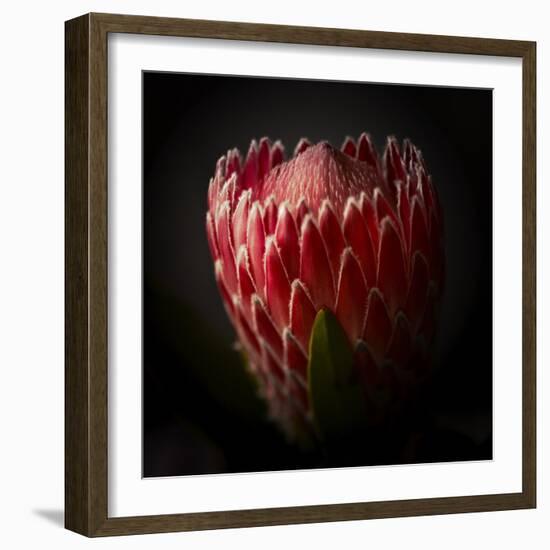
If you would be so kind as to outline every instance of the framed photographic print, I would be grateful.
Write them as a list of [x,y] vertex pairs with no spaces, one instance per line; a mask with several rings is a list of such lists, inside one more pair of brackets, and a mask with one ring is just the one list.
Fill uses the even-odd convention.
[[531,42],[99,14],[89,14],[66,22],[66,527],[88,536],[97,536],[530,508],[536,504],[535,380],[535,44]]

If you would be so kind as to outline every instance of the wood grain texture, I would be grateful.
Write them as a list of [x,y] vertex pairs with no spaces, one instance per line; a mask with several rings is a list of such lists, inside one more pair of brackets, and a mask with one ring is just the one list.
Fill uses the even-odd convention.
[[523,110],[522,167],[523,185],[522,189],[523,229],[522,241],[523,253],[522,278],[523,286],[522,350],[523,355],[522,390],[523,416],[522,420],[523,430],[523,447],[522,451],[523,469],[523,491],[531,507],[536,507],[536,45],[532,43],[523,56],[522,66],[523,80]]
[[90,454],[90,477],[92,486],[91,501],[91,529],[95,531],[106,522],[108,507],[108,474],[107,470],[108,454],[108,370],[108,264],[108,193],[107,158],[107,35],[91,16],[89,37],[90,47],[90,61],[89,68],[90,76],[89,99],[90,124],[89,191],[90,202],[88,211],[90,228],[89,245],[90,276],[89,285],[90,306],[89,311],[89,329],[90,333],[89,370],[90,389],[89,396]]
[[[536,316],[535,274],[536,268],[536,127],[536,55],[534,42],[316,28],[102,14],[89,14],[66,22],[66,142],[66,231],[66,316],[65,411],[66,528],[88,536],[98,536],[352,520],[529,508],[536,506],[536,424],[535,420],[536,370],[535,320]],[[520,493],[329,505],[116,518],[108,517],[108,386],[108,301],[107,80],[107,38],[109,32],[338,46],[518,57],[523,61],[523,487]]]
[[521,57],[528,46],[529,42],[521,41],[405,33],[293,26],[169,18],[97,13],[93,15],[94,19],[109,32],[192,37],[318,45],[340,46],[450,53],[474,54]]
[[86,534],[90,533],[89,522],[91,485],[89,476],[90,460],[89,452],[88,397],[90,388],[88,377],[88,307],[88,225],[87,221],[88,201],[89,116],[88,103],[89,72],[88,68],[89,50],[88,38],[89,30],[89,18],[85,16],[67,23],[65,29],[65,111],[66,115],[65,130],[65,524],[67,528]]

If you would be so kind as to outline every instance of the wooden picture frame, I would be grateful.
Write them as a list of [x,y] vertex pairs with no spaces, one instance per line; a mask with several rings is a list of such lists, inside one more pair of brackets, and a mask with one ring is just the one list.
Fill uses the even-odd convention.
[[[65,30],[66,124],[65,196],[66,278],[65,439],[65,527],[87,536],[100,536],[352,520],[532,508],[536,506],[536,346],[535,341],[536,299],[536,47],[535,42],[286,26],[103,14],[88,14],[66,22]],[[124,33],[366,48],[513,57],[521,59],[523,75],[523,174],[523,256],[522,475],[522,491],[516,493],[372,502],[131,517],[108,517],[107,314],[108,273],[107,264],[107,37],[109,33]]]

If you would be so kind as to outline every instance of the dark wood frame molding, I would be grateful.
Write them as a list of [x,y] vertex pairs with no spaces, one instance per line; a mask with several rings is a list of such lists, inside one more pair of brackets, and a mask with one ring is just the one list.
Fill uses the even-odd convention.
[[[88,14],[66,22],[65,30],[66,124],[65,196],[66,276],[65,439],[65,525],[69,529],[88,536],[100,536],[380,518],[532,508],[536,506],[536,286],[536,46],[535,42],[318,28],[102,14]],[[519,493],[327,505],[131,517],[108,517],[107,498],[107,377],[107,41],[108,33],[126,33],[388,49],[516,57],[522,59],[523,73],[523,438],[523,487]]]

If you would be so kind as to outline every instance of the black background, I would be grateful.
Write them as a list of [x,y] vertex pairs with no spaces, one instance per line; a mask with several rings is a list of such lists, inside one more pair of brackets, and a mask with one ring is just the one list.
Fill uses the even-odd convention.
[[[143,332],[144,371],[143,418],[144,439],[143,462],[144,476],[271,470],[308,467],[383,463],[489,459],[492,454],[492,94],[489,90],[145,72],[143,76],[143,242],[144,307]],[[203,375],[216,359],[217,346],[229,347],[235,336],[219,298],[204,229],[207,187],[217,159],[231,147],[238,147],[245,155],[251,140],[266,136],[283,141],[289,157],[299,139],[304,136],[315,142],[324,139],[339,147],[347,134],[356,137],[363,131],[369,132],[381,154],[387,134],[409,139],[421,149],[440,197],[445,223],[446,280],[434,356],[434,372],[416,413],[405,431],[416,443],[405,454],[383,453],[329,463],[288,446],[274,427],[254,420],[250,410],[232,411]],[[205,348],[216,348],[213,357],[201,353]],[[202,340],[193,332],[200,324]]]

